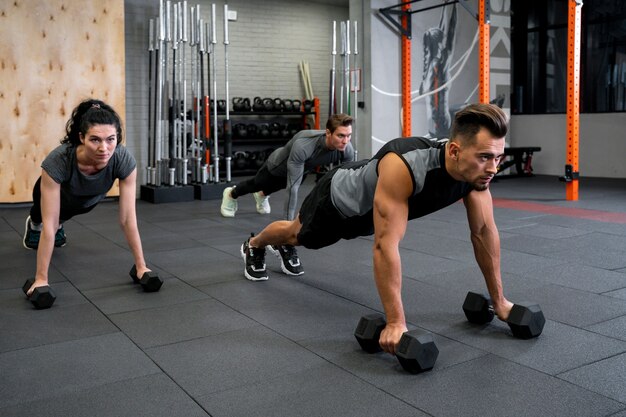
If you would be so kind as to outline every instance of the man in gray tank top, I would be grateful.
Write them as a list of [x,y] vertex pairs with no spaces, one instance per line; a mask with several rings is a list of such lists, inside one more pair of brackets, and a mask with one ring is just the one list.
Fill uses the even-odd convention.
[[[284,146],[272,152],[253,178],[246,180],[224,190],[220,211],[223,217],[234,217],[238,207],[237,198],[252,192],[256,202],[256,211],[261,214],[269,214],[271,209],[268,200],[270,194],[281,189],[285,189],[287,194],[285,201],[283,216],[284,220],[293,220],[296,216],[298,190],[306,174],[313,171],[315,167],[354,161],[354,150],[350,142],[352,130],[352,118],[345,114],[331,115],[326,124],[326,130],[304,130],[299,132]],[[278,245],[268,248],[281,259],[281,270],[288,275],[302,275],[304,272],[295,248],[291,245]]]
[[300,245],[314,249],[330,245],[341,239],[348,239],[374,234],[373,260],[375,281],[386,315],[387,323],[378,341],[384,351],[394,354],[402,335],[407,329],[401,295],[402,272],[399,245],[404,235],[409,220],[429,214],[462,199],[465,205],[476,260],[482,272],[497,315],[502,321],[507,319],[513,305],[504,297],[501,280],[499,235],[494,220],[492,198],[488,187],[504,154],[505,138],[508,128],[508,117],[498,107],[488,104],[472,104],[456,113],[449,141],[436,141],[423,138],[398,138],[389,142],[369,160],[345,164],[329,172],[319,181],[303,202],[298,218],[292,221],[277,221],[270,224],[258,234],[247,239],[240,248],[245,262],[244,276],[251,280],[268,280],[264,259],[266,246],[283,244]]

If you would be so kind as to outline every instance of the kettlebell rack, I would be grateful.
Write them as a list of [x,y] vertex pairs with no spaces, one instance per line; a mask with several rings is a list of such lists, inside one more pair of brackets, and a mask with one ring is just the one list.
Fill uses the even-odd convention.
[[[254,97],[254,99],[239,97],[233,97],[230,115],[232,116],[233,176],[242,175],[253,175],[263,163],[272,151],[288,142],[299,131],[305,129],[320,129],[319,106],[319,99],[308,100]],[[218,100],[218,116],[223,116],[225,112],[225,104],[224,100]],[[223,132],[218,122],[218,142],[222,142]],[[315,124],[311,127],[307,121],[310,115],[314,116]]]

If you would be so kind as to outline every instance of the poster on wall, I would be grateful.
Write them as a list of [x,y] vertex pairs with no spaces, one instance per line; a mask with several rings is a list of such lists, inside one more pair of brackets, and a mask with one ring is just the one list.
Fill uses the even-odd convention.
[[[424,0],[412,3],[411,24],[411,135],[435,138],[448,138],[454,114],[463,107],[478,100],[478,23],[475,15],[457,2]],[[401,51],[388,47],[390,37],[396,37],[400,46],[401,33],[378,15],[373,18],[372,53],[372,103],[374,116],[372,122],[372,151],[376,152],[388,140],[400,136],[403,110],[401,99]],[[509,112],[510,70],[510,0],[491,0],[490,73],[490,100]],[[395,6],[400,3],[390,1],[380,1],[381,8]],[[470,2],[470,9],[477,6]]]

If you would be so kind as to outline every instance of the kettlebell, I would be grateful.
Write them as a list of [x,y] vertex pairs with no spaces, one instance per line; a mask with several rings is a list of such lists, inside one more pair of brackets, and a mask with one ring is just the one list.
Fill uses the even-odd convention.
[[282,108],[284,112],[293,112],[294,110],[293,105],[293,101],[289,99],[285,99],[283,100],[282,101]]
[[234,133],[236,137],[240,138],[244,138],[248,136],[248,132],[247,127],[244,123],[239,123],[234,126]]
[[272,112],[274,109],[274,100],[270,98],[264,98],[263,101],[264,111],[268,112]]
[[257,97],[254,98],[253,103],[253,110],[257,112],[262,112],[266,109],[264,107],[262,98],[257,96]]

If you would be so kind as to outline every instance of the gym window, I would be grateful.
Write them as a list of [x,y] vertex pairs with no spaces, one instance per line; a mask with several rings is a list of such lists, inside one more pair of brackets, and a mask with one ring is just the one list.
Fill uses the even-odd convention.
[[[566,113],[567,54],[567,24],[568,0],[531,0],[511,2],[512,75],[513,81],[511,108],[512,114]],[[589,113],[626,111],[626,3],[621,0],[583,0],[581,15],[581,112]]]

